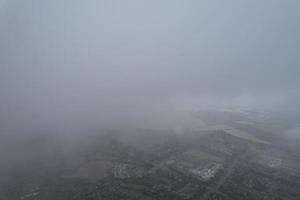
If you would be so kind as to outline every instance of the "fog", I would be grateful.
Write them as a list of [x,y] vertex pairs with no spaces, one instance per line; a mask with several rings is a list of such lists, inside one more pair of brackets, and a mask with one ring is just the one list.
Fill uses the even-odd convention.
[[[146,0],[0,0],[0,188],[0,200],[6,190],[1,186],[12,185],[23,189],[11,193],[11,199],[25,199],[33,188],[41,188],[38,195],[43,194],[42,182],[47,195],[49,181],[58,177],[65,177],[84,166],[89,158],[82,156],[86,152],[97,151],[110,166],[118,159],[127,158],[122,148],[114,148],[114,137],[120,136],[124,142],[132,142],[141,146],[150,143],[162,145],[165,136],[143,139],[136,136],[152,129],[158,129],[162,132],[183,133],[188,130],[192,132],[200,132],[203,128],[212,131],[235,132],[227,134],[253,143],[256,153],[262,151],[258,145],[269,145],[266,152],[277,152],[276,148],[289,152],[289,156],[299,155],[295,149],[299,150],[300,66],[300,1],[292,0]],[[222,123],[209,124],[189,114],[213,108],[207,119],[221,120]],[[233,111],[242,110],[244,115],[234,122],[229,120],[238,118]],[[194,146],[193,138],[187,139],[175,139]],[[102,134],[109,139],[113,144],[109,145],[102,141]],[[159,155],[165,153],[148,151],[149,155]],[[234,124],[238,127],[232,128],[222,122]],[[262,135],[271,132],[281,139],[268,135]],[[251,109],[258,111],[257,115],[247,111]],[[214,111],[222,111],[219,117]],[[249,136],[248,130],[256,133]],[[146,155],[140,160],[148,160]],[[233,164],[240,162],[234,158]],[[268,117],[265,111],[272,112]]]
[[184,1],[165,0],[161,1],[143,1],[137,0],[121,1],[76,1],[60,0],[46,1],[30,0],[26,1],[2,0],[0,6],[0,96],[0,122],[1,132],[78,131],[92,130],[132,121],[147,112],[171,110],[196,110],[207,107],[248,106],[272,109],[277,108],[299,108],[299,56],[300,40],[299,11],[300,3],[294,0],[284,1],[279,0],[255,1]]

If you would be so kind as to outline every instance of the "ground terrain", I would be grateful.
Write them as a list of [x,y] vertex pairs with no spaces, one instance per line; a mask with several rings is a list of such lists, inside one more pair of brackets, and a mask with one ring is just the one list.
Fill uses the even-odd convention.
[[[81,148],[66,149],[64,145],[50,146],[48,151],[38,154],[29,162],[16,164],[9,170],[10,176],[2,175],[0,194],[0,200],[88,200],[105,199],[109,200],[120,199],[139,199],[151,200],[157,199],[188,200],[207,199],[238,200],[245,199],[254,200],[289,199],[293,200],[300,199],[300,150],[292,146],[286,146],[287,141],[272,131],[273,125],[267,118],[267,114],[263,115],[234,113],[230,112],[211,111],[193,114],[193,116],[175,115],[173,119],[155,128],[155,121],[150,122],[152,126],[134,131],[124,137],[120,131],[114,131],[104,134],[94,134],[92,140],[83,140]],[[41,138],[37,140],[29,141],[36,145],[47,148],[49,138]],[[184,121],[191,118],[193,121]]]

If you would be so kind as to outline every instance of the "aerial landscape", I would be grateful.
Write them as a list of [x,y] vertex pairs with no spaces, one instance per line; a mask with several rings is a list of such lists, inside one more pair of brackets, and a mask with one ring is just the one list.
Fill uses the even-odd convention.
[[84,0],[0,0],[0,200],[300,200],[300,11],[300,0]]
[[[64,141],[62,145],[45,136],[34,136],[27,138],[27,143],[31,143],[28,151],[32,151],[33,160],[25,166],[19,166],[14,169],[14,176],[1,180],[1,200],[20,199],[24,200],[53,199],[72,199],[76,200],[89,199],[211,199],[300,199],[300,155],[299,140],[294,144],[286,138],[271,131],[273,123],[281,119],[282,129],[289,125],[282,119],[270,117],[268,112],[254,112],[250,110],[207,110],[193,113],[172,113],[161,115],[168,119],[173,118],[165,127],[155,125],[157,119],[153,119],[152,125],[159,128],[131,130],[126,136],[116,130],[107,130],[97,134],[89,135],[90,140],[80,139],[84,144],[71,144],[67,148],[66,144],[73,141]],[[55,144],[58,146],[53,149],[40,153],[35,152],[41,147],[51,146]],[[200,125],[196,126],[198,120]]]

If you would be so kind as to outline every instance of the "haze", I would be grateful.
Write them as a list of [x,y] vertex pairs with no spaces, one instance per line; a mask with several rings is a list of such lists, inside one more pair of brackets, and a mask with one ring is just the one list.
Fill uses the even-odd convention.
[[290,107],[299,107],[299,60],[300,36],[299,15],[300,4],[297,0],[237,1],[176,1],[172,0],[156,1],[143,1],[137,0],[121,1],[74,1],[62,0],[45,1],[31,0],[27,1],[5,0],[1,2],[0,37],[0,111],[1,132],[35,131],[40,130],[67,130],[71,131],[100,128],[105,125],[111,126],[136,117],[143,113],[155,110],[195,110],[209,106],[258,106],[267,108]]
[[51,200],[144,199],[194,200],[199,199],[288,199],[295,200],[300,198],[300,89],[300,0],[85,0],[0,0],[0,200]]

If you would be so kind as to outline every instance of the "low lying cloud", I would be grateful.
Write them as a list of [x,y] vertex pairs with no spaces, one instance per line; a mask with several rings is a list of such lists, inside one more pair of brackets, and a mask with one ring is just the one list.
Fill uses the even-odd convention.
[[6,1],[2,2],[0,25],[1,29],[0,38],[0,127],[2,132],[41,132],[49,130],[71,132],[89,130],[96,130],[105,126],[112,127],[129,122],[134,123],[143,113],[176,110],[196,110],[207,107],[248,106],[268,108],[289,107],[298,107],[300,100],[298,91],[299,79],[299,41],[300,29],[298,25],[300,4],[295,1],[270,0],[266,1],[213,2],[209,1],[140,1],[134,0],[126,1],[74,1],[64,0],[44,1],[30,0],[28,1]]

